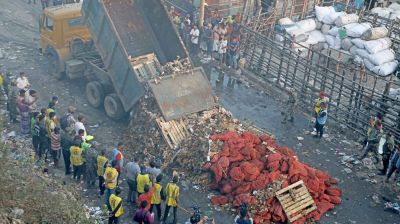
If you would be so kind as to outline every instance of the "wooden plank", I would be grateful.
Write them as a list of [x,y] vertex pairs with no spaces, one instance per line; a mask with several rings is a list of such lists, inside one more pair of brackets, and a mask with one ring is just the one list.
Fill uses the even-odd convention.
[[278,195],[284,192],[293,188],[302,184],[304,184],[303,180],[301,180],[293,184],[288,186],[288,187],[282,189],[276,192],[275,195]]
[[293,217],[288,218],[290,222],[296,221],[298,219],[307,215],[311,212],[317,209],[317,208],[315,205],[310,208],[303,211],[299,214]]
[[300,206],[288,212],[285,211],[286,215],[289,216],[309,206],[314,204],[314,201],[312,200],[308,201],[307,203],[303,204]]
[[178,136],[179,140],[179,142],[183,140],[185,137],[183,133],[182,132],[182,128],[179,124],[179,123],[174,120],[173,123],[173,125],[176,131],[176,135]]
[[291,214],[291,212],[302,206],[306,204],[309,204],[311,202],[312,205],[314,202],[312,198],[310,197],[308,197],[306,198],[291,205],[292,206],[285,207],[286,214]]
[[[303,195],[309,192],[305,191],[307,190],[301,189],[296,189],[298,190],[293,190],[293,196],[298,197]],[[286,201],[286,199],[291,198],[292,198],[292,195],[288,193],[286,194],[284,194],[277,196],[280,201]]]
[[168,137],[167,133],[164,130],[164,128],[162,122],[159,118],[156,118],[156,121],[160,129],[165,141],[166,141],[169,147],[173,149],[174,148],[173,145]]
[[283,199],[279,199],[279,200],[281,203],[283,205],[287,207],[295,203],[296,203],[301,200],[306,198],[311,197],[309,193],[307,192],[302,192],[300,193],[295,196],[295,200],[293,201],[291,198],[291,197],[286,198],[282,200]]

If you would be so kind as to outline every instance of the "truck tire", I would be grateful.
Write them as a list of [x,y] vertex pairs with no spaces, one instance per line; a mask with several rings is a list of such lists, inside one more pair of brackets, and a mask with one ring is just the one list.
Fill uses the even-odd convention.
[[57,53],[54,49],[51,48],[46,51],[48,53],[46,54],[48,61],[49,64],[48,69],[48,73],[56,78],[56,79],[60,80],[64,78],[65,76],[65,72],[61,71],[59,57]]
[[86,86],[86,96],[88,101],[90,105],[96,108],[100,107],[104,101],[105,95],[103,87],[100,82],[96,81],[91,81],[93,82],[89,82]]
[[107,116],[114,120],[120,120],[124,117],[125,113],[123,106],[118,96],[114,93],[107,95],[104,100],[104,106]]

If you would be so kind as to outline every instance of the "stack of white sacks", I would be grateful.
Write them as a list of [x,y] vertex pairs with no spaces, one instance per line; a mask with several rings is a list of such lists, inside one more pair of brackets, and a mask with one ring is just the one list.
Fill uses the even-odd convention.
[[374,14],[378,14],[378,16],[394,20],[398,18],[400,18],[400,4],[397,3],[393,3],[387,7],[376,7],[372,9],[371,10],[370,12]]
[[385,27],[373,27],[369,22],[359,23],[359,17],[355,14],[348,14],[344,12],[336,12],[333,7],[321,7],[315,6],[316,18],[305,19],[295,23],[288,18],[279,19],[279,25],[283,26],[287,34],[298,44],[294,44],[293,48],[301,52],[310,47],[315,50],[330,48],[347,52],[353,55],[356,63],[364,64],[367,69],[379,75],[384,76],[392,74],[397,69],[398,62],[395,58],[395,54],[391,47],[392,41],[387,37],[388,31]]

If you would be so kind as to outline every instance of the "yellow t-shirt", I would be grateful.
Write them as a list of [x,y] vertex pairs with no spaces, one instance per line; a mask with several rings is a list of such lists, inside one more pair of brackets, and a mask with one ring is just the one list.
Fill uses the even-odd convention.
[[[114,194],[111,194],[110,199],[109,197],[109,202],[111,206],[113,212],[115,209],[121,201],[122,199]],[[115,217],[118,217],[122,215],[123,214],[123,210],[122,203],[121,205],[117,211],[116,210]]]
[[169,207],[170,206],[176,207],[178,203],[179,193],[180,195],[180,190],[178,186],[174,183],[168,183],[166,187],[166,203]]
[[150,179],[148,174],[138,174],[137,179],[137,192],[140,193],[144,193],[144,186],[147,185],[145,184],[150,185]]

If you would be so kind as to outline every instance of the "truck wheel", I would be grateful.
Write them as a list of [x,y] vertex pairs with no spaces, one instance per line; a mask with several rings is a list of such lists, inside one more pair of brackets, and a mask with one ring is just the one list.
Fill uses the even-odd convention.
[[103,102],[105,95],[103,88],[100,82],[94,81],[90,82],[86,85],[86,96],[88,101],[90,105],[97,108],[101,106]]
[[60,80],[64,78],[65,76],[65,72],[62,72],[60,68],[60,63],[59,58],[57,54],[54,50],[50,49],[47,51],[48,64],[49,62],[48,70],[49,74],[53,76],[57,79]]
[[122,104],[118,96],[114,93],[113,93],[106,96],[104,102],[104,106],[107,116],[114,120],[121,120],[124,116],[125,112]]

